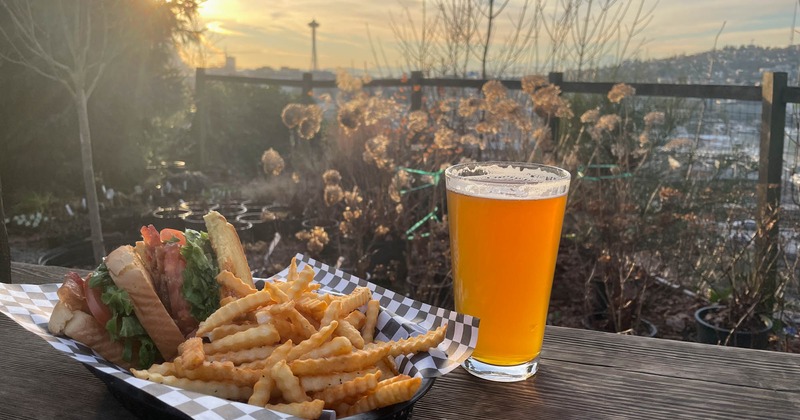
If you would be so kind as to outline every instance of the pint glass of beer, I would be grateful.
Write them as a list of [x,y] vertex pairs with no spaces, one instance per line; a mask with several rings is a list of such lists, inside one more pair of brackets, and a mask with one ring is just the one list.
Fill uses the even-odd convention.
[[485,379],[507,382],[523,380],[537,373],[552,282],[570,181],[570,172],[556,167],[529,163],[495,162],[456,164],[445,171],[453,272],[455,305],[458,312],[478,317],[480,321],[476,350],[463,366],[471,373]]

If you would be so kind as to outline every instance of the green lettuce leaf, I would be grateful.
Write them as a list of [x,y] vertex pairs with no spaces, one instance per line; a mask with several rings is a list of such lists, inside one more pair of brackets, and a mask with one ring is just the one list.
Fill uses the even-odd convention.
[[181,249],[181,254],[186,262],[186,266],[183,272],[183,281],[182,292],[184,297],[190,305],[190,312],[195,319],[202,322],[219,308],[220,292],[220,287],[215,279],[219,271],[212,253],[212,249],[207,233],[187,229],[185,235],[187,243]]
[[155,361],[161,357],[151,338],[147,334],[134,312],[133,304],[128,293],[115,285],[105,264],[101,264],[93,274],[89,281],[89,287],[98,287],[102,288],[101,300],[111,309],[112,315],[105,327],[112,339],[123,344],[123,360],[129,362],[133,360],[134,350],[137,343],[139,347],[138,352],[138,363],[137,367],[141,369],[150,367]]

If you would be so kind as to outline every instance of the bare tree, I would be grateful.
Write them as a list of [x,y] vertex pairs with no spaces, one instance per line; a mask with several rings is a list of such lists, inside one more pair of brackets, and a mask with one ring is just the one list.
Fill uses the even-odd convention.
[[88,102],[104,72],[107,65],[119,52],[111,32],[117,29],[110,24],[104,2],[94,2],[87,0],[63,0],[43,2],[18,0],[3,0],[0,4],[7,26],[0,25],[0,40],[5,42],[4,49],[0,49],[0,58],[26,67],[46,78],[58,83],[68,91],[74,101],[78,119],[83,178],[88,209],[94,259],[99,263],[105,254],[93,165],[91,136],[88,109]]

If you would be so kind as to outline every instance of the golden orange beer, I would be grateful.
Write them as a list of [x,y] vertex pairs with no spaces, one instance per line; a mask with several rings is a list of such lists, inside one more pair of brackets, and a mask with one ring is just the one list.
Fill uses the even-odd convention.
[[[477,346],[471,357],[481,362],[497,366],[513,366],[528,363],[537,358],[541,350],[551,288],[566,202],[566,194],[569,183],[569,172],[549,167],[556,173],[545,172],[532,178],[524,176],[515,177],[514,169],[509,169],[512,176],[499,176],[495,178],[489,174],[462,177],[454,181],[451,170],[462,165],[448,169],[447,187],[448,213],[450,228],[456,311],[481,318]],[[554,185],[538,187],[553,181]]]

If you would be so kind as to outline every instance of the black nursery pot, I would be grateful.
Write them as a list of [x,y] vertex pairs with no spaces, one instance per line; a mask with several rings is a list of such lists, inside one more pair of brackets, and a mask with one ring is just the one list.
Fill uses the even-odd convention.
[[248,212],[237,216],[236,220],[238,221],[251,223],[252,227],[253,240],[256,241],[261,240],[266,241],[270,241],[274,238],[275,228],[274,223],[266,221],[262,219],[262,214],[259,210],[258,212]]
[[152,212],[151,223],[159,231],[165,228],[171,228],[179,230],[183,230],[185,227],[185,217],[191,214],[191,210],[172,207],[160,207]]
[[[699,309],[695,312],[695,319],[697,327],[697,342],[709,344],[724,344],[730,334],[730,329],[726,328],[721,328],[708,323],[705,319],[706,314],[724,308],[720,306],[707,306]],[[763,327],[757,331],[735,331],[729,342],[730,346],[745,348],[762,349],[766,349],[769,342],[769,334],[773,324],[770,319],[764,318]]]

